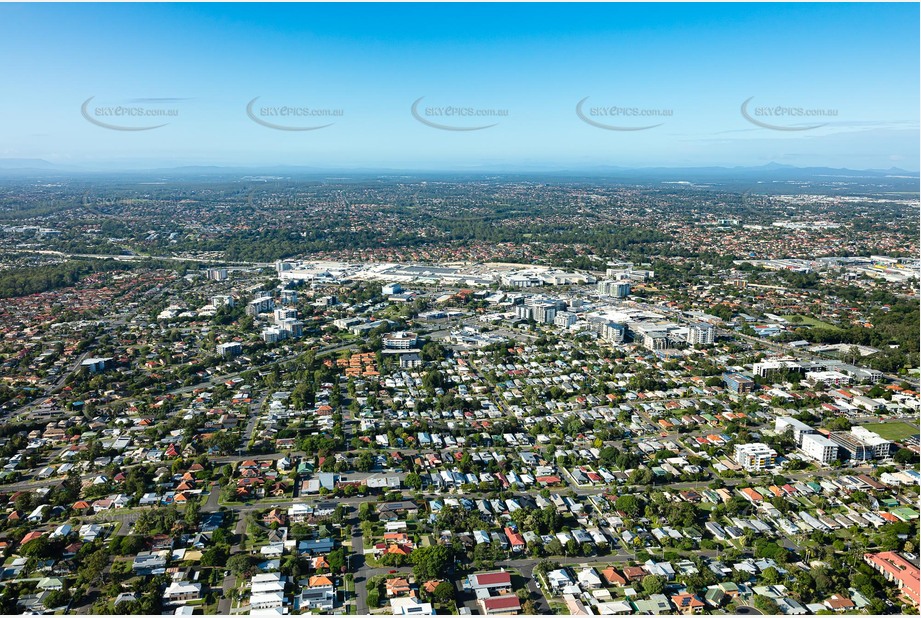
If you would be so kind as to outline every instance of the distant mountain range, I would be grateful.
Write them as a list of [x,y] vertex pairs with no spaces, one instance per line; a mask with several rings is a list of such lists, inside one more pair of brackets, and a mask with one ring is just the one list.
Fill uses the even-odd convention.
[[815,167],[799,167],[775,163],[758,166],[644,167],[605,166],[567,167],[535,166],[516,168],[510,166],[436,170],[416,170],[385,168],[363,168],[349,169],[286,165],[257,167],[204,165],[134,169],[108,170],[86,166],[55,164],[43,159],[0,158],[0,175],[7,176],[75,176],[79,175],[192,177],[197,176],[328,176],[332,174],[344,176],[385,175],[416,176],[530,176],[534,175],[585,179],[593,177],[638,181],[702,182],[736,180],[769,182],[784,181],[830,180],[834,178],[865,179],[883,179],[887,178],[918,179],[919,173],[898,168],[858,170],[843,168]]
[[5,170],[34,170],[57,169],[62,169],[61,167],[42,159],[3,158],[0,158],[0,169]]

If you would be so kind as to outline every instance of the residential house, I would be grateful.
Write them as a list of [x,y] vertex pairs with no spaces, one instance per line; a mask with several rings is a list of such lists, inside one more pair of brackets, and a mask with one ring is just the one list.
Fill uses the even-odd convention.
[[397,577],[395,578],[387,579],[385,582],[385,589],[387,597],[393,597],[407,595],[411,592],[411,589],[408,580],[404,578]]
[[671,596],[671,601],[678,610],[679,611],[684,614],[697,614],[702,612],[705,607],[705,603],[695,595],[686,593]]
[[672,613],[673,609],[667,597],[662,594],[653,594],[646,600],[642,600],[632,601],[637,614],[644,614],[655,615]]
[[609,586],[624,586],[627,584],[627,580],[612,567],[608,567],[601,572],[601,576]]
[[549,586],[555,590],[560,590],[574,583],[568,572],[564,569],[561,568],[547,573],[546,575]]
[[519,598],[514,594],[506,594],[502,595],[479,599],[478,603],[484,615],[494,615],[498,614],[507,615],[514,615],[520,613],[521,607]]
[[435,611],[431,603],[423,602],[413,595],[408,597],[398,597],[389,599],[392,614],[397,616],[404,615],[434,615]]
[[40,590],[62,590],[64,586],[64,582],[60,578],[54,577],[45,577],[38,582],[37,587]]
[[825,600],[822,604],[828,609],[836,612],[840,612],[855,609],[855,603],[850,599],[844,596],[833,594],[830,598]]
[[174,604],[183,603],[200,599],[201,597],[202,584],[196,582],[182,581],[172,582],[165,590],[163,594],[164,601],[168,604]]
[[147,575],[165,573],[166,558],[158,552],[140,552],[134,559],[132,565],[132,570],[138,575]]
[[301,540],[298,544],[298,552],[303,555],[315,555],[326,554],[333,550],[334,546],[334,542],[331,538],[325,537],[323,538]]
[[467,587],[475,592],[482,590],[492,593],[500,591],[511,591],[511,575],[507,572],[503,570],[494,572],[480,573],[471,574],[467,579]]
[[319,609],[327,612],[331,611],[334,607],[336,595],[334,585],[332,579],[326,576],[319,575],[310,577],[302,587],[299,602],[300,609],[307,609],[312,610]]
[[577,581],[583,589],[597,589],[602,587],[602,580],[594,568],[587,566],[577,574]]

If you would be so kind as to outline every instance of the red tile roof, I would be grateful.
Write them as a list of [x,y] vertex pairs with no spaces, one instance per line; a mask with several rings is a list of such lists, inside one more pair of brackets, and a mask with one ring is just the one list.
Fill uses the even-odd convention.
[[474,574],[473,576],[477,584],[481,586],[486,586],[511,585],[511,578],[509,572],[494,572],[490,573]]
[[483,600],[484,607],[488,610],[516,610],[520,609],[520,601],[516,595],[505,595],[503,596],[487,598]]

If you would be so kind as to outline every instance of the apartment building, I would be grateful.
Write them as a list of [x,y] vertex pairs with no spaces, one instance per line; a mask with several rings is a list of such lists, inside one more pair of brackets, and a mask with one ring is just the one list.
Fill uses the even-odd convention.
[[921,583],[919,583],[919,568],[899,554],[894,552],[881,552],[874,554],[864,554],[864,561],[878,571],[889,581],[895,583],[902,594],[902,598],[917,608],[921,602]]
[[226,358],[236,357],[242,354],[242,345],[238,342],[229,342],[216,345],[216,350],[219,355]]
[[575,324],[577,320],[577,316],[573,313],[565,311],[557,313],[554,319],[554,324],[559,327],[567,328]]
[[715,329],[713,325],[702,322],[689,326],[688,331],[687,340],[690,345],[710,345],[714,343],[715,337]]
[[781,416],[775,419],[775,432],[779,433],[790,432],[798,448],[802,447],[804,436],[811,434],[816,434],[817,432],[814,428],[794,418]]
[[553,324],[557,313],[557,309],[555,303],[539,303],[532,307],[534,320],[539,323],[544,324]]
[[750,443],[746,444],[735,445],[734,460],[747,471],[761,471],[775,466],[777,454],[775,450],[762,443]]
[[270,296],[262,296],[256,298],[248,303],[246,310],[246,315],[254,316],[274,310],[274,299]]
[[737,373],[723,373],[723,379],[728,389],[733,392],[740,394],[749,393],[754,390],[755,384],[753,380]]
[[619,280],[603,280],[597,283],[597,290],[599,294],[609,296],[616,298],[625,298],[630,294],[631,286],[629,281]]
[[802,434],[802,439],[800,444],[803,454],[821,463],[829,463],[838,459],[839,445],[830,439],[818,433]]
[[209,280],[216,281],[223,281],[227,280],[228,276],[228,272],[227,268],[210,268],[206,270],[206,275]]
[[384,334],[383,339],[384,348],[392,350],[407,350],[416,348],[420,342],[417,333],[406,331],[397,331],[399,332],[388,333]]

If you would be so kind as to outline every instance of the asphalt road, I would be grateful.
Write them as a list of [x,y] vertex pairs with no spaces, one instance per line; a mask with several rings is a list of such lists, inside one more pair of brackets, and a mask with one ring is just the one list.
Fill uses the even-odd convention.
[[216,480],[210,484],[208,499],[201,506],[201,512],[215,512],[219,510],[220,485]]
[[[230,615],[233,601],[231,594],[237,584],[236,577],[228,572],[228,574],[222,583],[222,597],[219,601],[218,606],[218,615]],[[246,529],[245,519],[239,515],[234,531],[235,537],[235,541],[231,548],[231,555],[239,552],[241,543]]]
[[351,569],[354,574],[354,588],[356,596],[356,613],[360,615],[368,613],[368,608],[366,600],[367,594],[367,579],[371,576],[363,554],[363,536],[359,526],[354,526],[351,538],[352,550],[352,556],[350,559],[350,565]]

